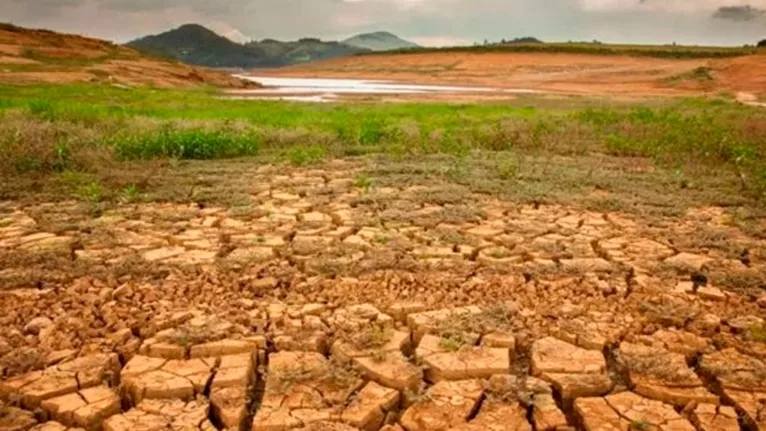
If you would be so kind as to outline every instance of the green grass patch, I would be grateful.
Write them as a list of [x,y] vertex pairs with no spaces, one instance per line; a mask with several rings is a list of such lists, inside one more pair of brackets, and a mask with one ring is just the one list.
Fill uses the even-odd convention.
[[286,158],[292,166],[302,166],[317,163],[324,159],[326,156],[326,151],[323,147],[315,145],[310,146],[297,146],[288,150]]
[[205,160],[270,154],[293,166],[314,164],[328,158],[376,154],[385,154],[399,157],[437,154],[449,156],[451,161],[442,173],[461,180],[467,171],[467,161],[476,152],[511,152],[514,158],[497,159],[494,178],[517,180],[529,171],[523,162],[525,156],[555,155],[560,156],[600,155],[644,159],[659,166],[683,168],[684,172],[727,169],[739,174],[748,193],[760,194],[766,190],[766,111],[719,99],[692,99],[657,102],[643,106],[591,103],[546,109],[531,107],[532,100],[524,100],[525,106],[495,103],[461,105],[430,103],[396,104],[316,105],[247,100],[225,100],[209,89],[183,90],[123,89],[105,85],[35,86],[0,86],[0,173],[13,174],[98,170],[112,163],[150,159]]
[[258,153],[259,145],[259,136],[253,131],[241,133],[226,130],[178,129],[169,127],[156,131],[118,136],[111,142],[118,157],[129,160],[142,160],[165,157],[183,159],[208,159],[229,158],[254,155]]

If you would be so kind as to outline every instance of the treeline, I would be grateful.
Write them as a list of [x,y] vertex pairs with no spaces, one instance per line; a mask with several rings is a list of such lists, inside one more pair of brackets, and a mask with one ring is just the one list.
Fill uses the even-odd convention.
[[[710,47],[671,45],[618,45],[606,44],[598,41],[590,42],[544,43],[535,39],[536,42],[522,42],[488,43],[479,45],[430,48],[411,48],[386,52],[385,54],[396,53],[462,52],[470,53],[523,52],[588,54],[595,55],[619,55],[644,57],[688,59],[701,58],[725,58],[751,55],[761,51],[754,46],[744,47]],[[375,55],[381,53],[360,53],[359,55]],[[766,44],[766,40],[760,43]]]

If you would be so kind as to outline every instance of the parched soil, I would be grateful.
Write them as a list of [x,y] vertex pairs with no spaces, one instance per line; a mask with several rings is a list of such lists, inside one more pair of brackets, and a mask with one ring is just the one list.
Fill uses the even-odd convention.
[[[538,90],[555,94],[605,96],[625,98],[676,96],[742,92],[766,94],[766,55],[753,55],[730,59],[666,59],[642,57],[573,54],[523,53],[416,53],[349,57],[269,71],[258,71],[259,75],[294,77],[377,79],[422,84],[440,84]],[[709,75],[694,75],[697,68],[709,68]]]
[[411,182],[377,186],[361,179],[356,165],[338,160],[320,168],[258,167],[244,180],[248,193],[244,201],[225,205],[149,202],[120,204],[102,211],[81,202],[40,203],[12,201],[0,202],[0,386],[0,429],[68,430],[198,429],[435,431],[440,430],[766,430],[766,291],[766,246],[762,239],[737,227],[722,207],[692,208],[678,218],[643,219],[627,213],[540,203],[522,204],[494,196]]
[[43,30],[32,30],[3,24],[0,28],[0,83],[23,84],[36,84],[108,83],[126,85],[147,85],[164,88],[206,85],[231,88],[255,88],[257,84],[232,77],[227,73],[189,66],[176,62],[146,56],[133,49],[101,40]]

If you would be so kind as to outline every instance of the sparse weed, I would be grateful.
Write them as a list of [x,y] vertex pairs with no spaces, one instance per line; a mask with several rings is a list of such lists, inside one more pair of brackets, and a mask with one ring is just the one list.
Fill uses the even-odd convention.
[[469,339],[461,332],[443,332],[441,336],[439,343],[439,347],[447,351],[451,352],[455,352],[459,351],[464,348],[472,345]]
[[366,174],[362,173],[357,176],[354,182],[354,187],[359,188],[365,191],[365,192],[369,192],[373,184],[372,179]]
[[382,350],[377,350],[373,352],[372,356],[371,356],[374,361],[380,363],[385,361],[388,353]]
[[487,381],[484,383],[485,387],[485,393],[488,401],[495,403],[503,403],[507,404],[519,402],[522,391],[518,382],[515,377],[507,376],[507,378]]
[[352,363],[348,362],[342,362],[333,358],[328,361],[327,369],[323,378],[327,380],[332,384],[338,387],[348,387],[352,385],[360,379],[360,373],[358,369],[354,367]]
[[330,359],[329,361],[320,363],[298,363],[285,369],[267,371],[266,385],[269,390],[275,393],[284,394],[289,393],[294,386],[299,384],[311,382],[318,383],[322,382],[337,388],[348,388],[354,385],[360,378],[360,372],[350,363],[341,362],[335,359]]
[[77,191],[77,195],[82,199],[92,204],[97,204],[101,202],[104,198],[104,190],[102,186],[99,182],[94,181],[86,184],[80,187]]
[[645,420],[633,420],[629,425],[629,431],[650,431],[651,429],[651,423]]
[[391,241],[390,237],[383,235],[375,235],[373,239],[373,240],[376,244],[385,245],[387,244]]
[[748,334],[748,338],[751,340],[766,343],[766,324],[758,326],[755,326],[749,329]]
[[432,398],[428,391],[427,391],[422,388],[418,390],[408,389],[404,391],[404,398],[408,404],[414,404],[429,402]]
[[294,385],[313,380],[323,375],[325,370],[321,367],[310,367],[298,366],[283,370],[275,371],[271,370],[267,372],[266,386],[275,393],[282,394],[288,393]]
[[308,146],[304,147],[300,146],[290,149],[287,153],[287,158],[290,164],[294,166],[302,166],[319,162],[326,157],[326,153],[325,149],[319,146]]
[[160,341],[186,346],[194,345],[205,342],[217,341],[223,339],[227,334],[228,324],[212,319],[198,324],[191,324],[185,323],[174,329],[159,332],[155,337]]
[[129,203],[133,203],[139,200],[141,193],[139,188],[136,184],[130,184],[123,189],[120,195],[120,201],[125,204]]
[[176,339],[176,343],[181,346],[185,348],[189,347],[190,345],[190,339],[189,339],[187,334],[182,334]]
[[503,180],[510,180],[516,178],[518,174],[518,168],[517,164],[509,160],[506,160],[498,163],[497,168],[498,176]]
[[504,250],[500,249],[496,249],[490,252],[490,256],[495,259],[503,259],[506,257],[506,253]]
[[69,188],[75,190],[81,187],[85,182],[85,176],[80,172],[72,170],[66,170],[68,171],[61,172],[58,176],[63,183]]
[[515,313],[506,303],[500,303],[484,309],[481,313],[476,314],[468,313],[454,313],[437,323],[435,331],[442,339],[450,340],[447,344],[473,345],[477,341],[477,337],[492,332],[513,332],[515,328],[513,317]]
[[354,331],[343,331],[339,336],[340,339],[350,344],[355,348],[361,350],[377,349],[384,346],[393,338],[394,334],[393,330],[390,326],[371,323],[365,327]]
[[684,368],[680,369],[675,367],[669,367],[667,358],[660,355],[623,355],[623,358],[631,371],[645,377],[652,377],[666,382],[683,381],[688,375],[688,370]]
[[41,369],[45,367],[45,355],[38,349],[30,347],[22,347],[13,350],[0,358],[0,369],[4,369],[7,374],[11,376],[25,373],[31,371]]
[[456,245],[465,244],[467,240],[463,236],[458,233],[446,233],[448,234],[441,235],[439,239],[443,243]]

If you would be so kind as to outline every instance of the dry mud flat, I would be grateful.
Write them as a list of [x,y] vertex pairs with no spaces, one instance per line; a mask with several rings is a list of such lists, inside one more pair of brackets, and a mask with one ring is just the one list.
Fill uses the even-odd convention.
[[[574,95],[607,96],[611,98],[634,98],[703,95],[719,92],[744,92],[758,94],[766,93],[766,56],[759,54],[726,59],[670,59],[643,57],[556,53],[495,53],[437,52],[427,53],[354,56],[266,71],[261,70],[257,73],[276,77],[365,79],[428,84],[495,87],[538,90],[545,93]],[[697,68],[710,68],[713,80],[682,79]],[[430,100],[433,96],[420,95],[416,98]],[[478,99],[487,100],[486,95],[473,95]]]
[[151,203],[124,205],[87,218],[80,203],[24,205],[9,201],[0,205],[0,328],[0,430],[161,430],[165,429],[340,430],[742,430],[766,430],[766,344],[764,340],[764,243],[733,227],[723,209],[698,208],[677,219],[646,222],[623,214],[590,212],[557,206],[523,206],[478,195],[460,195],[443,186],[355,187],[355,167],[340,161],[327,170],[264,168],[252,179],[250,205],[227,208]]

